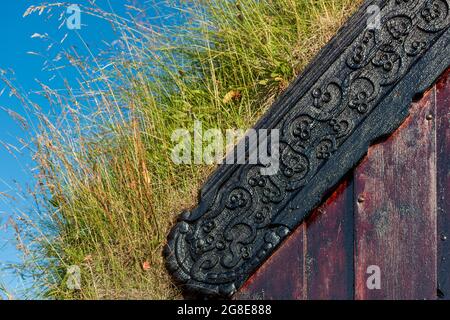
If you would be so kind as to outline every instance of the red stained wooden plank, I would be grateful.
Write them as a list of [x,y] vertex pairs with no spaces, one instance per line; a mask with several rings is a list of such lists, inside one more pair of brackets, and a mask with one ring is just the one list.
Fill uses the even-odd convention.
[[353,196],[353,185],[350,179],[346,179],[318,210],[316,210],[307,222],[306,236],[307,242],[306,268],[307,286],[307,297],[314,300],[321,299],[353,299],[353,280],[354,276],[353,269],[353,208],[352,204]]
[[349,299],[353,297],[353,225],[352,221],[353,215],[351,205],[349,210],[348,202],[352,195],[352,184],[348,178],[334,191],[324,204],[317,208],[309,219],[295,230],[292,234],[280,247],[244,285],[234,298],[239,299]]
[[[436,295],[436,256],[437,252],[436,233],[436,146],[434,121],[429,115],[435,114],[434,89],[426,93],[420,102],[413,104],[409,117],[396,132],[385,141],[370,148],[367,156],[355,171],[355,196],[358,200],[355,206],[355,299],[434,299]],[[368,277],[367,268],[372,265],[379,266],[381,271],[381,289],[368,289],[366,282]]]
[[438,205],[438,294],[440,298],[450,299],[450,196],[450,123],[450,70],[449,68],[436,85],[436,122],[437,144],[437,185],[438,195],[437,197]]
[[235,299],[245,299],[290,300],[305,299],[305,294],[303,273],[304,275],[304,227],[304,223],[293,232],[293,233],[255,273],[234,296]]

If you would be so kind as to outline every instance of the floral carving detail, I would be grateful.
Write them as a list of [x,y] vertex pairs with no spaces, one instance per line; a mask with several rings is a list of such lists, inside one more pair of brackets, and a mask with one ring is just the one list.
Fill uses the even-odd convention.
[[332,99],[331,93],[329,91],[321,92],[323,91],[319,88],[315,88],[312,92],[314,106],[318,108],[321,108],[324,104],[329,103]]
[[213,244],[215,239],[214,236],[210,235],[209,234],[206,238],[206,243],[209,245]]
[[220,240],[216,242],[216,249],[220,250],[224,250],[225,248],[226,247],[224,242]]
[[249,178],[248,182],[250,186],[254,187],[258,186],[260,187],[264,187],[266,184],[266,178],[262,176],[256,176],[258,177],[253,177]]
[[301,179],[305,176],[308,170],[308,162],[305,156],[292,151],[288,149],[285,149],[285,152],[283,152],[281,160],[283,165],[282,171],[284,175],[288,178],[293,178],[297,176]]
[[425,41],[415,40],[413,41],[412,41],[409,47],[410,48],[405,49],[407,54],[411,56],[415,56],[419,54],[424,51],[427,47],[427,42]]
[[202,229],[205,233],[209,233],[215,228],[215,224],[214,221],[210,220],[208,220],[203,223],[203,225]]
[[239,208],[245,207],[248,203],[248,200],[243,190],[239,189],[235,189],[230,195],[227,207],[232,210]]
[[335,118],[334,118],[329,121],[329,124],[333,131],[337,134],[337,138],[344,136],[350,128],[350,124],[348,120],[339,120]]
[[262,197],[261,199],[263,203],[275,202],[279,202],[280,199],[283,195],[279,189],[275,186],[274,185],[271,187],[263,188]]
[[399,59],[399,58],[398,54],[393,52],[379,51],[376,55],[372,61],[373,64],[378,67],[382,67],[385,72],[391,72],[393,69],[395,64]]
[[365,47],[361,44],[359,45],[357,45],[354,50],[353,55],[351,58],[352,62],[355,64],[359,64],[363,61],[365,56],[364,53],[365,53],[364,51]]
[[380,78],[379,85],[386,85],[391,83],[397,79],[400,75],[399,70],[401,66],[401,60],[400,56],[396,51],[394,47],[390,44],[387,44],[380,47],[380,48],[376,53],[372,60],[372,64],[380,71]]
[[418,14],[419,19],[418,24],[418,29],[428,32],[436,32],[446,28],[450,24],[450,19],[449,15],[450,5],[449,0],[428,0],[422,8]]
[[363,114],[367,112],[368,108],[368,104],[367,99],[368,101],[368,95],[366,92],[362,91],[355,94],[353,94],[351,98],[349,103],[349,107],[356,110],[360,113]]
[[392,37],[397,40],[405,36],[409,33],[411,26],[411,22],[410,18],[404,17],[397,17],[393,18],[387,22],[387,28]]
[[292,133],[294,137],[299,138],[302,140],[307,140],[310,138],[311,134],[311,124],[312,122],[310,118],[306,117],[299,117],[293,122],[292,129]]
[[194,243],[194,248],[193,248],[195,253],[198,254],[202,254],[203,251],[204,253],[207,244],[205,243],[207,242],[203,239],[197,239]]
[[242,247],[241,250],[241,257],[244,259],[249,259],[251,255],[251,251],[249,247]]
[[326,139],[321,141],[316,150],[316,157],[319,159],[324,159],[324,160],[329,158],[334,150],[333,143],[330,139]]
[[374,38],[375,38],[373,30],[367,30],[362,37],[362,38],[353,48],[352,53],[349,57],[347,61],[348,66],[352,68],[359,68],[366,60],[370,51],[374,45]]
[[266,219],[267,218],[269,209],[266,207],[264,207],[264,208],[256,212],[254,216],[254,221],[258,224],[259,224],[263,223]]
[[441,11],[439,5],[435,2],[432,3],[427,5],[421,12],[421,16],[426,22],[430,23],[440,17]]

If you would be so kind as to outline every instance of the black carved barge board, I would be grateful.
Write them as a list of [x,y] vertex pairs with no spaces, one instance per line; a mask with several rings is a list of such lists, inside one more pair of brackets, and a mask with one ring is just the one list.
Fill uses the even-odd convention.
[[[168,243],[164,251],[168,269],[185,290],[210,296],[231,296],[294,228],[299,225],[322,200],[327,193],[363,157],[371,143],[395,130],[406,117],[412,98],[427,89],[450,64],[450,0],[381,0],[366,2],[325,47],[293,84],[277,101],[254,128],[280,129],[280,169],[274,176],[264,176],[259,172],[261,165],[221,165],[202,188],[198,206],[190,212],[184,212],[168,236]],[[367,6],[376,4],[381,8],[381,29],[367,30]],[[256,147],[250,146],[250,153]]]

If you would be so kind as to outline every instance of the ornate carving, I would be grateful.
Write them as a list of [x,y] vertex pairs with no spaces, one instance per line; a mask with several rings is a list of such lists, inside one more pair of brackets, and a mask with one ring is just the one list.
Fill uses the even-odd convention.
[[[340,40],[347,43],[339,52],[321,56],[324,66],[309,69],[276,104],[261,123],[261,128],[280,128],[280,168],[274,176],[264,176],[260,174],[261,165],[240,165],[224,166],[211,178],[214,183],[203,190],[199,206],[190,212],[185,212],[170,234],[165,252],[168,268],[185,288],[206,294],[230,296],[268,256],[286,235],[308,215],[326,191],[332,187],[362,156],[370,143],[381,135],[390,132],[404,119],[411,96],[424,85],[429,85],[449,64],[450,49],[448,44],[450,19],[449,14],[450,0],[380,0],[366,2],[357,14],[329,46],[337,46]],[[381,7],[382,24],[380,30],[366,30],[365,7],[375,3]],[[393,92],[402,89],[410,97],[401,98]],[[425,58],[426,54],[439,54],[443,59]],[[407,76],[417,71],[417,79]],[[398,99],[398,104],[392,103],[389,99]],[[418,89],[410,88],[417,84]]]

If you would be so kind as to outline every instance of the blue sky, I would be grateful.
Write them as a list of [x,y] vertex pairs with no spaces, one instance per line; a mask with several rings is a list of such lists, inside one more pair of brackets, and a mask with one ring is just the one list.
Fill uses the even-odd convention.
[[[42,69],[45,58],[27,53],[31,51],[45,54],[53,58],[62,47],[54,47],[47,52],[48,43],[37,37],[31,38],[33,34],[47,34],[59,42],[67,33],[67,37],[62,45],[66,48],[72,45],[83,47],[80,37],[87,43],[89,49],[95,53],[103,49],[117,39],[117,36],[107,23],[100,21],[81,12],[81,29],[76,31],[70,30],[64,25],[60,28],[61,21],[57,21],[59,14],[63,12],[65,8],[58,9],[53,11],[53,16],[33,14],[24,18],[23,14],[29,6],[40,4],[39,0],[18,0],[13,1],[4,1],[0,13],[0,27],[2,31],[2,38],[0,42],[0,67],[15,84],[19,84],[22,89],[45,108],[45,102],[32,92],[39,89],[36,79],[54,88],[63,88],[58,78],[53,79],[53,73]],[[26,211],[30,208],[30,203],[20,196],[26,186],[34,183],[30,176],[30,170],[33,166],[30,154],[25,151],[20,154],[12,155],[0,144],[0,192],[15,196],[16,200],[10,201],[0,194],[0,281],[13,293],[19,292],[23,287],[21,280],[9,272],[1,270],[4,265],[19,260],[19,253],[15,248],[14,237],[11,228],[5,228],[10,217],[17,208]],[[9,89],[5,88],[0,98],[0,141],[7,144],[19,146],[18,138],[27,137],[19,125],[3,108],[10,109],[24,116],[26,115],[20,102],[9,94]],[[112,0],[99,0],[95,3],[108,11],[112,10],[121,15],[125,14],[124,1]],[[67,69],[63,76],[72,80],[76,80],[76,74]],[[80,1],[76,3],[89,5],[89,1]],[[0,93],[5,86],[0,82]],[[145,5],[147,1],[140,1]],[[58,1],[47,1],[51,3]]]

